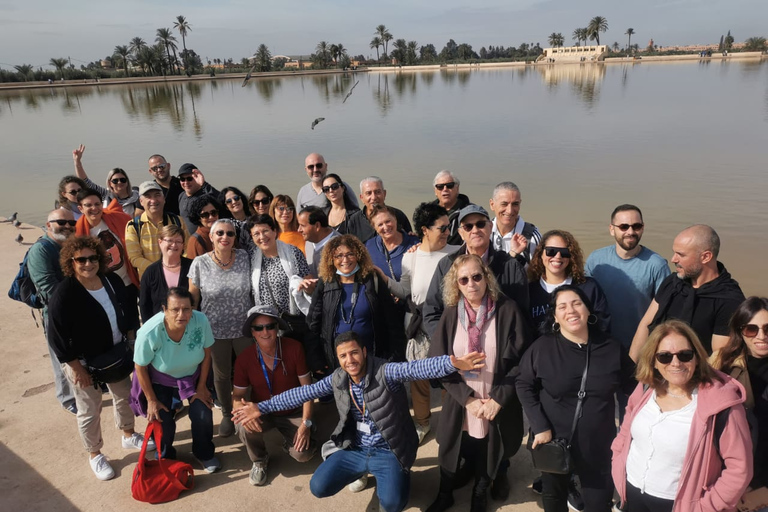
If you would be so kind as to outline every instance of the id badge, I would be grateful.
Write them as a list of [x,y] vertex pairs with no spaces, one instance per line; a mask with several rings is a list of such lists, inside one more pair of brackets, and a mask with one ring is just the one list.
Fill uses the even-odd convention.
[[477,379],[481,376],[480,375],[479,371],[462,371],[460,372],[463,378],[467,380],[473,380]]
[[371,434],[371,430],[369,425],[368,424],[364,422],[358,421],[357,424],[357,430],[365,434]]

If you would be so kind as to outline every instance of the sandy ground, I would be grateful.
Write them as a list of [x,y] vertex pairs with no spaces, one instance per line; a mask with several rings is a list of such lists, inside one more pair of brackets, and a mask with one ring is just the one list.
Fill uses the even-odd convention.
[[[214,439],[223,468],[219,473],[208,475],[199,468],[192,457],[189,421],[186,416],[180,417],[175,444],[180,458],[196,468],[195,489],[184,493],[174,502],[153,506],[134,501],[130,492],[131,478],[139,452],[122,450],[118,432],[114,426],[111,399],[105,394],[102,416],[102,430],[105,444],[104,451],[118,475],[109,482],[98,481],[92,473],[79,437],[74,416],[61,409],[54,395],[51,365],[41,328],[36,328],[28,307],[10,299],[3,293],[0,310],[0,382],[3,392],[0,398],[0,511],[81,511],[142,510],[188,511],[192,508],[199,510],[325,512],[339,506],[351,511],[379,511],[373,478],[363,492],[354,494],[345,489],[333,498],[317,499],[309,493],[309,479],[320,461],[319,455],[306,464],[297,463],[280,449],[280,434],[272,431],[269,436],[271,457],[267,486],[259,488],[248,485],[248,473],[251,463],[236,437]],[[438,485],[437,446],[432,432],[420,449],[412,474],[409,511],[424,510],[435,497]],[[529,488],[534,475],[527,450],[523,447],[513,459],[510,471],[511,495],[507,503],[489,502],[489,511],[539,511],[542,502]],[[24,225],[18,230],[7,223],[0,223],[0,281],[5,291],[10,284],[27,249],[42,233],[38,227]],[[315,416],[321,442],[326,440],[335,423],[335,408],[331,405],[316,405]],[[452,510],[468,510],[471,485],[455,492],[456,504]],[[439,392],[433,392],[433,429],[439,421]],[[13,241],[19,231],[25,238],[24,246]],[[145,420],[138,417],[136,428],[142,431],[146,426]],[[221,417],[216,411],[213,419],[217,425]]]

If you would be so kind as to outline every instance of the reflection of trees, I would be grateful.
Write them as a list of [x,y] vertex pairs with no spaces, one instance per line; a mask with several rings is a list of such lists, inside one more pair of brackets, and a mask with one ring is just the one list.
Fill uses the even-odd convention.
[[459,85],[463,87],[466,87],[471,77],[472,72],[470,70],[466,70],[462,69],[457,72],[457,76]]
[[411,94],[415,94],[416,88],[417,77],[415,73],[407,72],[405,73],[397,73],[394,80],[395,82],[395,89],[398,95],[398,97],[402,97],[406,90],[409,90]]
[[429,87],[431,87],[434,81],[434,80],[436,73],[427,71],[423,71],[425,72],[420,73],[422,81],[423,82]]
[[548,85],[550,90],[554,90],[558,87],[560,83],[569,83],[579,99],[589,108],[593,107],[599,98],[600,89],[599,84],[604,80],[606,72],[605,65],[597,64],[574,64],[576,65],[564,64],[566,65],[538,66],[536,68],[542,76],[543,81]]
[[130,116],[136,118],[143,118],[153,121],[159,117],[168,119],[175,130],[182,132],[187,122],[187,110],[186,97],[188,97],[192,107],[193,121],[193,130],[198,137],[202,132],[201,124],[196,114],[195,100],[199,99],[202,93],[202,86],[196,82],[188,82],[186,83],[170,83],[122,87],[118,92],[125,111]]
[[337,74],[321,75],[312,75],[312,82],[317,88],[325,102],[330,103],[332,99],[343,99],[347,91],[354,83],[354,77],[346,73],[342,75]]
[[457,77],[455,72],[444,69],[441,68],[440,73],[441,78],[445,84],[449,85],[453,85],[456,81]]
[[391,99],[388,85],[389,73],[377,73],[378,77],[376,88],[372,89],[374,98],[377,102],[381,111],[382,115],[386,115],[388,110],[391,108]]
[[280,88],[282,84],[282,80],[278,79],[262,78],[257,78],[254,82],[257,90],[263,99],[268,102],[271,100],[276,90]]

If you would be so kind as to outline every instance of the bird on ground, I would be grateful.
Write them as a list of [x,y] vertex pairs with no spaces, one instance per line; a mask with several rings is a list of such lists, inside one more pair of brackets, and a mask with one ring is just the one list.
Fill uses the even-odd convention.
[[20,233],[16,236],[15,240],[17,243],[21,245],[23,241],[23,237],[21,233]]
[[14,212],[11,216],[7,218],[5,222],[13,222],[16,220],[18,212]]
[[319,117],[314,120],[311,125],[311,129],[314,130],[315,126],[320,123],[320,122],[325,120],[325,118],[323,117]]
[[17,228],[19,228],[21,226],[21,222],[18,220],[14,220],[13,222],[13,226]]
[[344,98],[342,102],[344,104],[351,95],[354,89],[359,82],[360,81],[356,81],[355,83],[350,89]]
[[250,80],[252,73],[254,70],[256,66],[254,65],[248,72],[241,86],[241,87],[245,87],[248,81]]

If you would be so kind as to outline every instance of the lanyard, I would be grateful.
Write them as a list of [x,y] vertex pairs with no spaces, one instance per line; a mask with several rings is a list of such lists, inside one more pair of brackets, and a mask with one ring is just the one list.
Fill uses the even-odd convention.
[[349,385],[349,391],[351,399],[357,409],[361,414],[363,418],[364,419],[365,419],[366,407],[364,395],[363,394],[362,401],[363,399],[362,409],[357,402],[357,401],[353,392],[351,379],[350,378]]
[[352,324],[354,319],[354,312],[359,296],[359,282],[356,281],[354,285],[353,292],[351,298],[351,303],[350,314],[348,320],[345,316],[344,311],[343,301],[342,300],[339,306],[342,319],[346,324]]
[[[269,377],[268,371],[263,358],[260,348],[257,343],[257,348],[259,360],[263,373],[265,379],[270,393],[270,397],[274,396],[273,395],[272,390],[272,384]],[[277,361],[278,359],[276,353],[273,359],[273,366],[272,370],[273,376],[275,370],[277,366]]]
[[393,267],[391,263],[391,256],[389,251],[384,244],[382,240],[382,245],[386,259],[387,263],[391,276],[391,278],[398,282],[399,282],[399,280],[396,276]]

